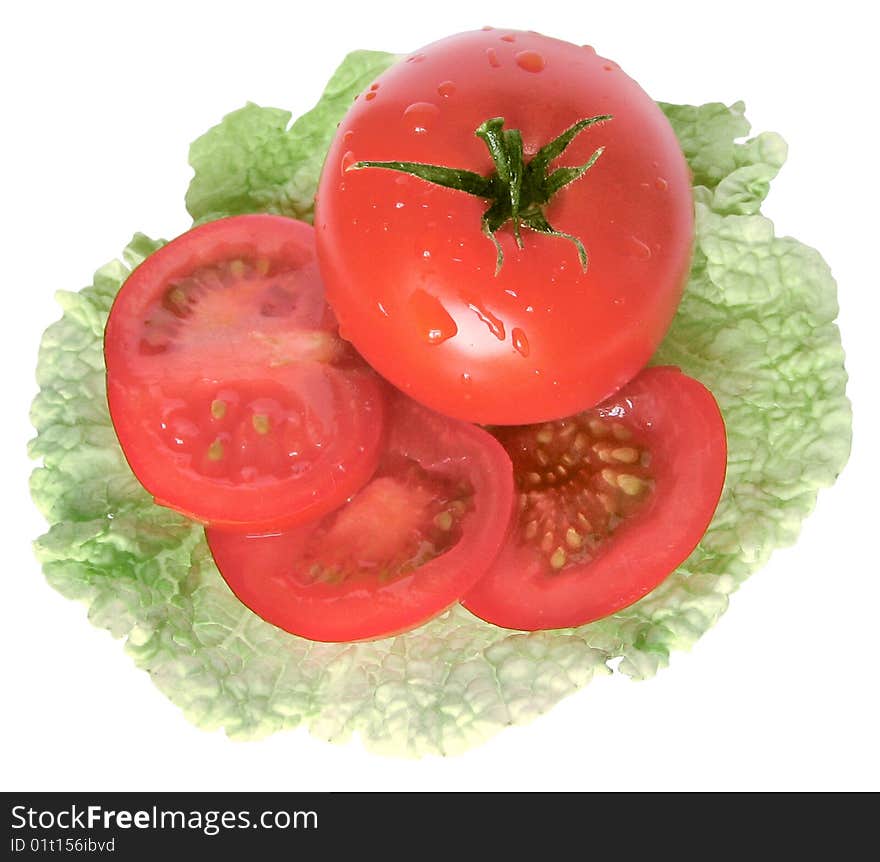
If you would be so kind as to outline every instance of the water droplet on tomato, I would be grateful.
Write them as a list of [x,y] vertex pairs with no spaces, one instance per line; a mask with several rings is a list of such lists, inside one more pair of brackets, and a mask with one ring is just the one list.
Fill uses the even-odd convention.
[[349,145],[354,137],[354,133],[352,129],[345,132],[342,138],[342,143],[345,145]]
[[480,320],[488,327],[490,331],[498,340],[503,341],[506,336],[504,324],[499,318],[486,309],[473,303],[469,303],[469,308],[476,313]]
[[486,31],[491,31],[495,28],[486,24],[485,26],[481,27],[481,30]]
[[438,87],[438,94],[444,98],[449,98],[456,92],[456,84],[452,81],[448,80],[441,83]]
[[513,34],[505,34],[500,37],[501,40],[507,42],[512,43],[516,41],[516,36]]
[[594,54],[596,53],[595,49],[592,45],[586,44],[585,44],[581,46],[581,47],[588,52]]
[[471,374],[467,372],[463,372],[461,375],[461,383],[467,386],[471,385],[472,379]]
[[354,154],[350,149],[343,154],[341,161],[341,171],[343,175],[351,166],[355,164],[357,160]]
[[544,57],[538,52],[531,50],[525,50],[516,54],[516,62],[519,67],[528,72],[535,73],[542,71],[546,64]]
[[439,114],[439,109],[433,103],[427,102],[416,102],[409,105],[404,112],[404,116],[410,116],[422,114],[426,114],[431,116],[435,116]]
[[658,176],[655,181],[655,187],[660,191],[666,191],[668,188],[668,181],[664,178]]
[[405,62],[410,63],[418,63],[424,61],[426,55],[422,53],[416,53],[406,58]]
[[379,83],[372,83],[369,89],[372,91],[378,90],[380,85]]
[[650,247],[644,242],[634,235],[630,235],[630,253],[634,256],[640,259],[646,260],[652,258],[652,252]]
[[511,333],[512,341],[514,348],[524,357],[528,357],[530,350],[529,342],[525,333],[521,328],[515,327]]
[[486,50],[486,54],[489,65],[494,68],[499,68],[501,64],[494,49],[490,48]]
[[417,329],[429,344],[439,344],[455,336],[458,332],[458,328],[454,320],[438,299],[419,288],[410,296],[409,305],[415,319]]
[[408,106],[403,113],[404,119],[413,133],[418,134],[424,134],[428,132],[433,121],[440,115],[440,111],[438,107],[432,103],[428,102],[417,102]]
[[376,91],[369,91],[364,95],[365,100],[369,101],[375,99],[376,95]]

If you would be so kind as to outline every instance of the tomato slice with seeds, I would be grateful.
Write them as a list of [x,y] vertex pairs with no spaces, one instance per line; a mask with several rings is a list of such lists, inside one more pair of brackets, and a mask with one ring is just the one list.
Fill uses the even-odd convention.
[[113,303],[104,340],[109,411],[125,455],[137,478],[159,502],[204,523],[231,529],[276,528],[314,518],[334,509],[368,480],[377,465],[382,438],[386,387],[339,336],[336,320],[325,300],[315,257],[313,229],[305,223],[273,215],[248,215],[219,220],[195,228],[155,252],[133,271]]
[[218,569],[239,599],[267,621],[292,633],[318,641],[349,641],[379,638],[399,633],[426,622],[459,600],[487,570],[505,542],[513,515],[514,485],[510,459],[504,449],[486,430],[438,415],[402,395],[396,395],[390,411],[389,438],[375,476],[345,506],[317,522],[270,535],[245,535],[209,529],[205,532]]
[[637,601],[660,584],[695,548],[709,525],[720,496],[726,472],[726,435],[722,417],[712,394],[698,382],[672,367],[649,367],[612,398],[593,410],[547,424],[494,429],[513,461],[518,493],[517,520],[509,541],[486,576],[461,602],[475,615],[505,628],[532,630],[573,627],[607,616]]

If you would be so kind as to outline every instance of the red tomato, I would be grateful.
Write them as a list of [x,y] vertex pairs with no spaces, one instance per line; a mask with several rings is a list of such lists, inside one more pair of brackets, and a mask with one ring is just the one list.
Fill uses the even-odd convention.
[[462,602],[479,617],[503,627],[530,630],[577,626],[616,612],[646,595],[687,558],[707,529],[720,496],[726,471],[726,436],[722,418],[712,394],[699,383],[670,366],[647,369],[620,392],[597,409],[545,425],[498,430],[498,435],[512,457],[519,494],[517,529],[489,572]]
[[352,641],[390,636],[424,623],[457,601],[484,574],[502,546],[511,523],[514,489],[510,459],[494,437],[479,428],[442,417],[399,395],[391,410],[389,439],[376,475],[342,508],[319,521],[278,534],[251,536],[206,530],[209,544],[220,572],[239,599],[266,620],[294,634],[321,641]]
[[104,341],[110,414],[125,455],[137,477],[158,502],[203,522],[232,528],[281,526],[313,518],[333,509],[365,483],[377,464],[382,435],[385,387],[338,336],[335,318],[326,303],[315,258],[313,229],[300,221],[269,215],[247,215],[211,222],[186,233],[148,257],[125,282],[111,310]]
[[[320,267],[342,330],[375,369],[416,399],[445,414],[486,424],[523,424],[566,417],[601,402],[640,371],[662,339],[680,299],[689,266],[694,221],[689,172],[673,130],[656,104],[615,64],[590,49],[531,33],[488,29],[454,36],[425,47],[385,72],[357,100],[341,124],[328,154],[318,193],[315,219]],[[490,156],[490,134],[502,142],[510,167],[521,157],[518,209],[522,248],[517,247],[513,217],[496,224],[512,207],[508,185],[485,220],[491,198],[439,185],[398,168],[368,166],[363,162],[411,162],[466,170],[465,180],[480,192],[497,188],[502,166]],[[589,171],[560,188],[545,207],[527,177],[544,181],[560,167],[588,165]],[[579,121],[606,115],[613,117],[583,129],[540,171],[535,154]],[[490,230],[504,253],[500,268]],[[575,238],[584,244],[585,271]],[[558,233],[540,232],[542,219]]]

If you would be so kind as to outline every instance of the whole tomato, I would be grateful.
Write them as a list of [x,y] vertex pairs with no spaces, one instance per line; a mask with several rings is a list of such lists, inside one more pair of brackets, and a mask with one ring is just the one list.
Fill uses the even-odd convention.
[[689,172],[671,127],[656,103],[614,63],[592,50],[530,32],[486,29],[452,36],[412,54],[389,69],[355,100],[329,150],[318,192],[315,223],[320,267],[342,333],[382,375],[419,401],[447,415],[487,424],[523,424],[557,419],[591,407],[615,392],[646,364],[668,328],[683,291],[691,254],[693,214]]

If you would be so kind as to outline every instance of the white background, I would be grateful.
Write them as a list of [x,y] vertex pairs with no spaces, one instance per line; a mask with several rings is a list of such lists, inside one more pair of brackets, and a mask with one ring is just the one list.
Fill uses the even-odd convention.
[[[349,8],[332,3],[158,2],[11,4],[2,15],[3,132],[0,136],[3,335],[2,501],[5,524],[2,606],[3,668],[3,789],[248,790],[408,789],[878,789],[878,532],[878,243],[878,69],[865,4],[697,3],[508,3],[496,6],[446,0],[436,5],[374,1]],[[598,680],[526,728],[509,729],[462,757],[391,761],[365,752],[357,742],[336,747],[296,730],[256,743],[238,743],[191,727],[107,633],[88,624],[84,609],[46,586],[29,544],[45,528],[27,493],[28,406],[36,390],[33,371],[40,332],[60,314],[52,292],[82,287],[99,265],[118,254],[135,229],[170,238],[190,226],[182,201],[189,178],[187,144],[226,114],[249,100],[302,113],[311,106],[344,53],[359,46],[406,53],[442,36],[488,23],[539,31],[593,46],[617,61],[656,98],[676,102],[745,100],[754,131],[778,130],[790,144],[790,155],[764,209],[783,233],[820,248],[839,280],[840,316],[855,410],[854,455],[835,488],[824,491],[796,546],[780,552],[733,597],[730,611],[695,647],[646,684],[615,677]]]

